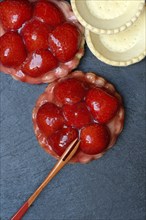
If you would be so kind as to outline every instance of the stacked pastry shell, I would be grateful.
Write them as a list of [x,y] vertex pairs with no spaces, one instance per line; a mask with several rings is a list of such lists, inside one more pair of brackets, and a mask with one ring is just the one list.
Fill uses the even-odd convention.
[[142,60],[146,55],[146,30],[145,26],[146,16],[146,8],[145,1],[143,0],[130,1],[130,0],[119,1],[97,0],[98,1],[91,0],[87,0],[83,1],[79,0],[71,0],[72,8],[76,16],[79,21],[85,28],[85,35],[87,44],[92,53],[100,60],[105,63],[114,66],[127,66],[138,62]]

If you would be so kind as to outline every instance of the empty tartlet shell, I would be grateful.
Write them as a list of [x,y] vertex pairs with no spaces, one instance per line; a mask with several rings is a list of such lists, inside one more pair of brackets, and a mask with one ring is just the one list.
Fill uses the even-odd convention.
[[[87,9],[83,14],[83,8],[84,6],[85,8],[85,1],[75,0],[71,0],[72,9],[73,9],[75,15],[79,21],[84,27],[92,32],[96,33],[97,34],[114,34],[124,30],[131,26],[138,18],[142,12],[143,9],[145,4],[145,0],[137,1],[137,6],[134,13],[131,16],[128,20],[124,21],[123,22],[123,23],[118,26],[116,25],[119,23],[118,19],[113,19],[114,23],[116,24],[115,27],[109,28],[110,24],[112,24],[112,19],[109,20],[106,28],[101,26],[101,21],[99,18],[99,26],[101,27],[96,27],[98,26],[97,23],[98,22],[96,18],[96,23],[95,25],[90,23],[91,19],[91,16],[94,20],[95,19],[91,12],[90,14],[89,12],[89,20],[88,22],[86,18],[88,11],[87,13]],[[77,2],[83,3],[84,5],[82,8],[82,6],[77,7]],[[128,15],[129,17],[129,10],[127,13],[127,14],[122,15],[124,20],[126,15]],[[102,21],[105,26],[106,23],[106,19],[103,19]],[[82,10],[82,15],[80,14],[79,9]],[[118,17],[121,19],[121,16]]]
[[[33,84],[48,83],[53,81],[57,79],[65,76],[68,75],[69,72],[76,68],[80,61],[80,60],[84,54],[84,45],[85,41],[84,36],[84,28],[80,25],[73,12],[70,4],[67,2],[63,0],[58,1],[56,0],[48,0],[56,4],[63,12],[65,16],[67,21],[70,22],[74,23],[79,29],[81,33],[81,43],[79,48],[77,52],[73,58],[69,61],[64,63],[60,63],[58,67],[40,76],[35,78],[28,75],[25,75],[20,69],[20,67],[16,68],[12,68],[6,67],[0,63],[0,71],[11,75],[15,80],[19,80],[26,83]],[[2,36],[5,32],[0,22],[0,36]],[[28,0],[31,2],[35,2],[37,0]]]
[[[103,156],[105,152],[111,148],[115,144],[119,134],[120,134],[123,129],[124,123],[124,109],[122,99],[119,93],[116,91],[114,86],[103,78],[91,72],[89,72],[85,74],[83,72],[79,71],[74,71],[68,76],[64,78],[71,78],[69,77],[77,78],[79,77],[84,79],[91,84],[96,85],[101,88],[105,88],[111,93],[115,95],[118,99],[120,103],[120,107],[114,118],[110,121],[107,125],[110,130],[111,135],[111,139],[107,149],[101,153],[100,153],[96,155],[90,155],[86,154],[81,151],[80,151],[72,158],[70,162],[75,163],[77,162],[82,163],[87,163],[91,161],[99,158]],[[53,102],[53,90],[57,82],[52,82],[54,83],[49,84],[45,91],[44,92],[38,99],[32,113],[32,118],[34,129],[35,134],[38,141],[41,147],[49,154],[57,159],[59,158],[59,157],[47,143],[46,137],[43,135],[38,126],[36,121],[37,115],[37,113],[39,109],[44,103],[49,102]]]
[[[143,11],[143,12],[135,23],[130,27],[124,31],[113,35],[100,35],[94,33],[86,29],[85,33],[86,39],[87,44],[92,53],[100,60],[105,63],[114,66],[127,66],[138,62],[145,58],[146,54],[146,34],[145,29],[146,9],[146,5]],[[137,33],[139,36],[139,42],[137,39],[137,41],[133,47],[124,52],[117,51],[113,51],[106,47],[105,46],[102,42],[102,37],[106,36],[107,39],[113,37],[113,38],[117,36],[127,32],[128,33],[131,29],[135,27],[135,25],[136,25],[141,28]],[[133,41],[135,38],[135,34],[133,34]],[[140,27],[139,22],[141,22],[141,26]],[[127,37],[128,39],[128,34]]]

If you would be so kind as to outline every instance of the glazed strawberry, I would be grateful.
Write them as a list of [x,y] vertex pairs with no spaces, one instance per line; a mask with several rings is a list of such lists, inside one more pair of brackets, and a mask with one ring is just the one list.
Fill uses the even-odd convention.
[[39,129],[48,137],[48,136],[53,134],[56,131],[62,128],[64,124],[64,120],[63,118],[61,109],[54,104],[48,102],[44,104],[39,108],[37,115],[37,121]]
[[68,79],[60,81],[56,86],[55,85],[54,92],[55,100],[59,103],[63,104],[61,105],[68,104],[73,104],[79,102],[83,99],[86,94],[85,84],[77,79],[71,78]]
[[119,103],[118,99],[114,96],[108,93],[107,91],[100,88],[94,88],[90,89],[87,95],[86,99],[86,103],[88,107],[89,107],[94,118],[100,123],[106,123],[110,121],[115,115],[117,112],[119,107]]
[[56,27],[50,34],[49,39],[49,46],[54,55],[57,57],[60,62],[66,62],[70,60],[74,57],[77,52],[79,48],[80,40],[80,32],[78,28],[74,25],[66,22],[66,23]]
[[21,34],[24,40],[24,42],[28,51],[33,51],[39,49],[47,49],[48,47],[48,40],[49,34],[52,29],[51,27],[42,22],[38,20],[32,20],[27,23],[26,24],[23,28],[21,32]]
[[47,1],[42,0],[38,1],[35,5],[34,12],[34,16],[38,17],[41,20],[54,27],[59,25],[65,21],[65,18],[62,12],[57,5],[50,1]]
[[32,15],[32,13],[31,4],[26,0],[5,0],[1,2],[0,3],[0,19],[5,30],[16,30],[20,28],[24,22],[30,19]]
[[85,127],[81,130],[80,138],[81,142],[80,144],[80,148],[83,152],[87,154],[92,155],[100,153],[105,150],[108,146],[110,139],[110,135],[109,130],[105,125],[99,124],[93,124]]
[[86,106],[84,102],[83,104],[82,102],[80,103],[76,103],[72,105],[67,105],[63,106],[63,114],[66,121],[66,124],[70,126],[72,126],[76,128],[80,128],[86,125],[91,123],[92,120],[91,115]]
[[65,128],[60,129],[62,130],[57,131],[52,135],[48,138],[48,143],[53,150],[60,156],[64,153],[65,150],[69,145],[72,141],[78,137],[78,133],[76,129],[69,127]]
[[21,69],[24,73],[32,77],[36,77],[40,76],[53,69],[57,67],[58,66],[58,62],[57,60],[49,50],[38,50],[35,52],[31,52],[28,56],[23,65]]
[[14,32],[7,32],[1,37],[0,38],[0,62],[4,65],[10,67],[16,67],[20,65],[25,59],[27,55],[26,52],[25,47],[21,38],[19,34]]

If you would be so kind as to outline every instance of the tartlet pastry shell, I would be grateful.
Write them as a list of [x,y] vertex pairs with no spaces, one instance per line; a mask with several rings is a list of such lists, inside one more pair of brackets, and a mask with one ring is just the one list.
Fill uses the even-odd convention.
[[[113,35],[99,35],[92,32],[86,29],[85,36],[86,34],[86,41],[88,46],[91,51],[98,59],[107,64],[114,66],[127,66],[138,62],[142,60],[146,55],[146,5],[143,11],[143,12],[135,23],[130,27],[124,31]],[[131,40],[131,35],[129,35],[130,30],[134,28],[136,24],[138,28],[136,32],[134,32],[132,38],[134,42],[136,35],[140,35],[139,36],[136,43],[125,51],[117,51],[119,50],[113,51],[111,50],[104,45],[102,41],[103,38],[106,37],[106,39],[111,39],[113,36],[113,38],[117,36],[123,35],[123,33],[127,33],[127,38],[129,37]]]
[[[75,15],[81,24],[87,29],[97,34],[114,34],[124,30],[131,26],[138,18],[142,12],[143,9],[145,4],[145,0],[135,1],[130,1],[130,3],[132,10],[130,10],[130,6],[129,5],[129,10],[125,11],[128,13],[124,13],[124,14],[112,19],[101,19],[95,18],[86,5],[86,4],[85,0],[71,0],[72,9],[73,9]],[[134,8],[132,3],[134,3],[135,4],[135,8]]]

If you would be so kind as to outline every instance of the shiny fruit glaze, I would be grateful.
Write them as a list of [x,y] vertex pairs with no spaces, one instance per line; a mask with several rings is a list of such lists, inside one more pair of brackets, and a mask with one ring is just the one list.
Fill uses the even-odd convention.
[[72,59],[75,54],[76,54],[80,44],[81,39],[80,37],[81,33],[80,32],[76,27],[76,26],[72,24],[65,22],[67,23],[62,24],[57,27],[50,33],[48,41],[49,41],[49,45],[50,49],[56,57],[60,62],[66,62]]
[[25,46],[19,34],[15,32],[7,32],[6,34],[1,37],[0,38],[0,59],[3,64],[7,66],[11,66],[15,67],[19,65],[21,65],[22,62],[24,62],[27,56],[27,55],[26,51]]
[[37,114],[37,123],[42,132],[46,135],[44,136],[49,136],[53,134],[56,130],[58,130],[62,128],[64,124],[64,121],[61,108],[58,107],[54,104],[48,102],[41,106]]
[[[79,162],[83,163],[88,162],[93,159],[98,158],[98,155],[102,155],[107,149],[113,145],[116,140],[117,136],[122,130],[124,114],[122,104],[121,98],[112,86],[111,84],[107,83],[107,85],[110,85],[110,88],[103,86],[97,86],[102,78],[98,81],[98,77],[89,73],[86,75],[79,71],[75,71],[69,76],[64,79],[61,79],[53,83],[48,86],[47,92],[43,93],[38,100],[36,106],[33,111],[33,120],[35,132],[39,142],[45,149],[48,152],[52,155],[56,157],[61,156],[64,151],[71,141],[77,137],[81,140],[80,146],[78,151],[71,161],[75,162]],[[63,127],[54,129],[54,133],[50,134],[46,134],[50,129],[50,128],[44,119],[47,117],[48,112],[44,111],[43,117],[39,115],[40,109],[42,109],[47,105],[51,105],[53,102],[53,106],[60,109],[60,117],[63,117],[62,126]],[[93,95],[89,103],[89,98],[94,90],[98,90],[98,97]],[[98,114],[93,111],[94,104],[98,105]],[[90,74],[94,80],[94,84],[90,78]],[[53,115],[49,120],[54,121]],[[42,121],[44,129],[40,125]],[[101,118],[96,116],[98,115],[102,116]],[[44,142],[42,144],[41,138]],[[39,123],[37,122],[39,117]]]
[[22,37],[25,44],[26,48],[28,52],[34,51],[38,49],[47,49],[49,46],[48,39],[49,35],[52,30],[52,27],[47,25],[47,24],[35,19],[33,19],[31,20],[25,24],[20,33]]
[[69,79],[64,81],[58,82],[54,89],[55,101],[61,104],[61,105],[68,104],[74,104],[81,101],[85,95],[87,90],[85,84],[78,80],[73,78],[69,78]]
[[57,154],[57,155],[61,156],[65,150],[72,141],[78,137],[78,132],[75,128],[71,127],[67,127],[63,128],[55,132],[52,135],[51,134],[47,140],[49,146],[50,144],[50,148],[51,146]]
[[100,123],[106,123],[112,119],[116,113],[119,107],[119,104],[118,99],[108,92],[107,91],[100,88],[92,88],[88,93],[86,97],[86,103],[88,107],[89,107],[94,118]]
[[31,5],[29,1],[21,0],[7,0],[0,2],[0,21],[1,21],[3,26],[5,30],[13,30],[17,31],[23,24],[25,22],[31,18],[32,16],[32,9]]
[[41,50],[37,50],[34,52],[29,53],[28,57],[27,58],[23,63],[22,67],[21,67],[23,72],[27,75],[31,76],[32,77],[36,77],[40,76],[45,72],[50,71],[48,70],[53,69],[57,67],[58,63],[58,61],[54,55],[48,50],[39,49]]
[[92,121],[92,116],[85,103],[83,102],[78,102],[80,103],[76,103],[71,105],[64,105],[63,108],[63,114],[66,121],[66,124],[70,126],[72,126],[79,129],[86,125],[90,124]]
[[[21,0],[3,0],[0,4],[0,30],[2,30],[0,37],[1,48],[0,51],[0,71],[10,74],[16,79],[26,82],[34,84],[45,82],[49,82],[68,74],[71,69],[75,68],[83,54],[83,30],[77,21],[73,17],[70,6],[66,1],[48,0],[35,1]],[[7,35],[9,33],[16,35],[18,35],[22,42],[15,37],[14,36],[12,41]]]
[[53,27],[56,27],[61,24],[64,23],[66,19],[65,18],[64,14],[60,11],[58,7],[51,2],[47,2],[46,0],[41,0],[43,1],[39,1],[35,4],[34,11],[34,16],[40,19],[40,20]]
[[84,153],[91,154],[96,154],[100,153],[105,150],[109,143],[110,139],[110,134],[109,130],[106,125],[99,124],[94,123],[86,126],[82,128],[80,136],[81,144],[80,143],[80,148]]

